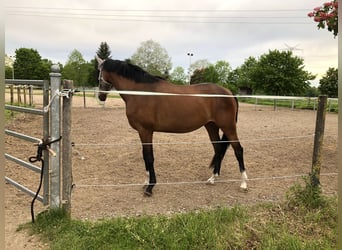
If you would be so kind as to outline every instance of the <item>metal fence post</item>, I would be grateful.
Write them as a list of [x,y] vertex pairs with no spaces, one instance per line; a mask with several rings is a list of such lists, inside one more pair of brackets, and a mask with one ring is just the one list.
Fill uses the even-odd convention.
[[[44,191],[43,198],[43,203],[44,205],[48,205],[50,200],[50,178],[49,174],[50,170],[50,164],[49,157],[50,159],[49,152],[46,150],[43,151],[44,164],[43,193]],[[49,140],[50,132],[50,128],[49,124],[50,124],[49,118],[49,114],[48,112],[44,112],[43,117],[43,138],[44,142]],[[43,84],[43,107],[47,107],[49,103],[49,90],[50,84],[49,86],[49,81],[45,80]]]
[[[55,140],[60,138],[60,99],[58,95],[60,90],[61,82],[61,78],[60,69],[58,65],[52,65],[50,75],[51,91],[50,96],[51,94],[50,102],[51,100],[50,113],[50,128],[51,136],[50,141]],[[60,169],[60,142],[58,141],[51,144],[51,149],[56,153],[56,157],[50,157],[50,208],[59,208],[61,204],[60,189],[61,189],[60,182],[61,184]]]
[[[69,96],[64,96],[63,99],[63,109],[62,107],[63,112],[62,125],[63,129],[62,136],[63,136],[62,141],[63,146],[62,151],[62,207],[70,217],[71,211],[71,202],[72,180],[72,145],[70,136],[71,132],[71,123],[72,101],[72,92],[68,92]],[[63,80],[63,90],[73,90],[73,80]]]

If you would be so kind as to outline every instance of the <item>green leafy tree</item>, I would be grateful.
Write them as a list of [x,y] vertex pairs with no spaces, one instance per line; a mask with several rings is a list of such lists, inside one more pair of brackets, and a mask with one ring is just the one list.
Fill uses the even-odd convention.
[[13,65],[14,61],[12,57],[8,56],[5,53],[5,79],[12,79],[13,77]]
[[185,71],[183,67],[178,66],[178,67],[175,68],[170,75],[170,81],[176,84],[182,85],[186,84],[187,78]]
[[248,88],[252,90],[256,89],[256,83],[253,77],[253,73],[256,68],[258,62],[257,62],[256,58],[252,57],[247,58],[242,65],[234,70],[231,75],[231,79],[232,83],[237,87],[235,88]]
[[142,68],[151,74],[156,75],[167,78],[172,67],[171,59],[168,54],[166,49],[162,47],[159,43],[154,41],[150,39],[144,42],[142,42],[130,59],[130,62]]
[[229,63],[225,61],[220,60],[215,63],[214,68],[217,74],[218,79],[218,83],[223,86],[228,86],[230,82],[230,76],[232,72],[232,69]]
[[13,68],[9,66],[6,65],[5,68],[5,79],[12,79],[13,77]]
[[196,69],[191,76],[190,83],[190,84],[194,84],[203,83],[205,82],[205,68],[201,69]]
[[322,77],[319,82],[319,86],[318,88],[321,94],[325,94],[332,98],[337,98],[338,96],[338,69],[333,68],[329,68],[325,76]]
[[310,97],[317,97],[319,95],[319,91],[317,87],[311,86],[306,90],[305,96]]
[[256,90],[260,91],[266,94],[275,95],[300,95],[305,93],[306,89],[308,89],[310,85],[309,80],[315,79],[315,76],[304,70],[304,60],[301,58],[293,55],[291,51],[282,51],[274,50],[261,56],[251,75],[255,85]]
[[233,73],[230,66],[228,62],[224,61],[217,61],[215,64],[205,63],[209,61],[205,60],[200,60],[201,63],[196,65],[206,65],[206,67],[204,68],[199,68],[195,70],[191,77],[191,84],[204,83],[214,83],[225,87],[228,88],[234,92],[236,92],[237,88],[231,83],[232,79],[232,73]]
[[93,68],[93,66],[85,61],[82,55],[78,50],[74,49],[70,54],[66,63],[62,71],[62,77],[66,79],[73,80],[76,87],[77,86],[87,85],[87,82],[90,68]]
[[19,79],[36,80],[40,80],[49,79],[49,75],[52,62],[45,60],[43,60],[37,50],[30,48],[19,48],[21,49],[16,49],[15,54],[15,60],[13,64],[14,74],[14,78]]
[[206,83],[216,83],[216,85],[219,81],[219,76],[214,66],[215,65],[209,65],[208,67],[200,69],[196,69],[191,77],[191,84]]

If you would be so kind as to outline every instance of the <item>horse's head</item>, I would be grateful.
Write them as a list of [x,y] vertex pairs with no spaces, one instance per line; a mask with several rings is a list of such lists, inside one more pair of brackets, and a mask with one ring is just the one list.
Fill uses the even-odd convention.
[[98,64],[99,76],[98,78],[99,82],[99,87],[98,85],[99,90],[98,97],[100,101],[105,101],[107,97],[108,91],[110,91],[112,88],[112,83],[109,82],[104,79],[103,75],[103,64],[105,60],[103,60],[96,54],[95,56],[97,60]]

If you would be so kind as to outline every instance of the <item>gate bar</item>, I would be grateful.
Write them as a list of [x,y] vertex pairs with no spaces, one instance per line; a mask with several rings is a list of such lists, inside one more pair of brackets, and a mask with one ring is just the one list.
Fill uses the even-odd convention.
[[32,164],[15,157],[6,153],[5,154],[5,158],[14,162],[29,169],[34,171],[38,173],[42,172],[41,171],[41,168],[38,167]]
[[29,80],[13,79],[5,79],[5,84],[22,85],[30,85],[43,86],[44,84],[44,80]]
[[5,132],[8,135],[21,139],[34,143],[40,143],[41,141],[40,139],[33,137],[17,132],[6,129]]
[[42,110],[29,108],[21,107],[10,105],[5,104],[5,109],[15,111],[27,113],[30,113],[38,115],[44,115],[44,111]]
[[[22,185],[10,178],[5,176],[5,180],[10,184],[14,186],[20,190],[28,194],[33,197],[37,194],[34,192]],[[43,197],[39,195],[38,194],[37,199],[41,202],[43,202]]]

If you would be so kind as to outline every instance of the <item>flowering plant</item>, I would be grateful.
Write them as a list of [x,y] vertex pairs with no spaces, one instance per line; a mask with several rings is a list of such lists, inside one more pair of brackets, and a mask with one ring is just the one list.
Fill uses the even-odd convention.
[[325,29],[323,28],[327,27],[328,31],[333,32],[335,38],[337,36],[338,32],[338,3],[336,0],[332,0],[334,1],[324,3],[323,6],[321,6],[314,8],[312,12],[308,13],[308,17],[313,17],[315,22],[318,22],[318,28],[321,29],[319,28]]

